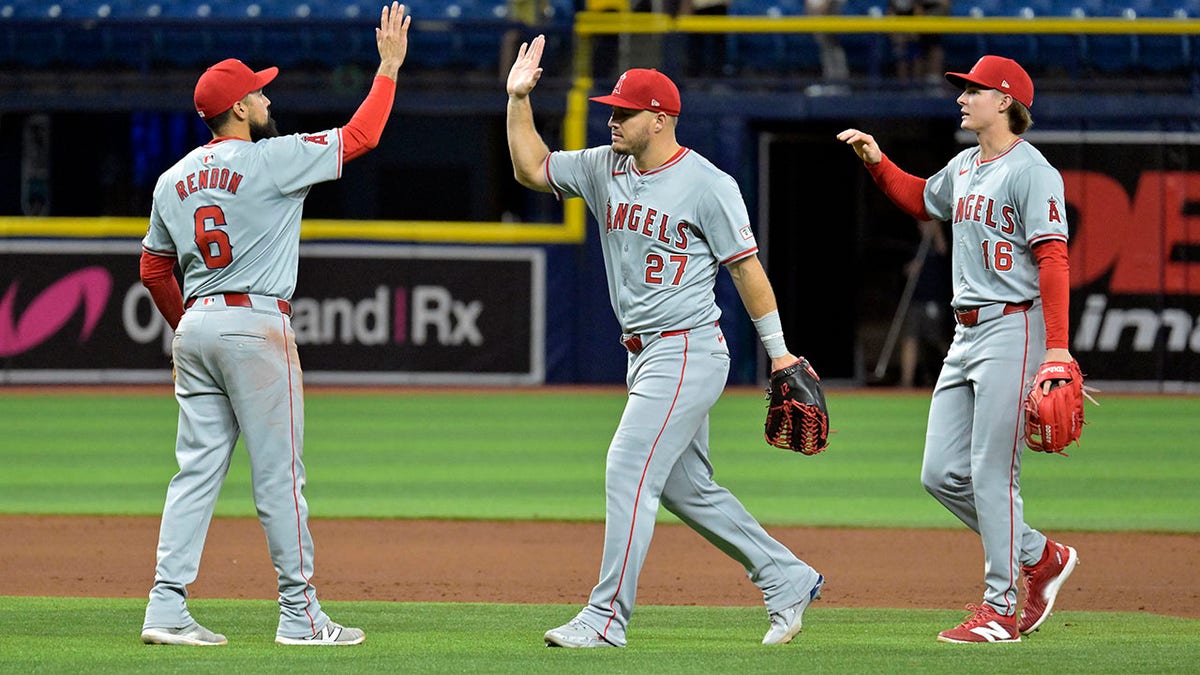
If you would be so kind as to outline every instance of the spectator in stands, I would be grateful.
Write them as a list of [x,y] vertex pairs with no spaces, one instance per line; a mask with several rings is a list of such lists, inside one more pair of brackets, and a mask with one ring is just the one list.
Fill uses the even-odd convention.
[[[823,83],[811,85],[805,89],[806,94],[813,95],[842,94],[848,92],[849,70],[845,52],[837,35],[830,33],[817,33],[813,36],[819,46]],[[806,14],[813,15],[839,15],[843,13],[846,0],[805,0]]]
[[[941,35],[936,33],[892,33],[892,46],[897,78],[905,82],[920,82],[936,85],[941,89],[944,68],[944,49],[941,42]],[[951,0],[889,0],[888,13],[895,16],[948,16],[951,12]]]

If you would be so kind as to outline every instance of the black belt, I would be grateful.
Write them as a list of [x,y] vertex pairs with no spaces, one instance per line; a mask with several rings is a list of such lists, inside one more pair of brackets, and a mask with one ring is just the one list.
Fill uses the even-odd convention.
[[[954,309],[956,322],[965,327],[972,327],[982,322],[1005,315],[1018,313],[1026,311],[1032,307],[1033,300],[1020,303],[1005,303],[998,312],[990,308],[997,307],[1000,303],[967,309]],[[981,310],[985,314],[981,319]]]
[[[226,306],[251,308],[253,306],[250,295],[243,293],[224,293],[220,294],[223,298]],[[277,305],[280,312],[290,317],[292,313],[291,305],[288,301],[280,299],[276,299]],[[185,309],[192,307],[198,298],[192,297],[185,304]]]

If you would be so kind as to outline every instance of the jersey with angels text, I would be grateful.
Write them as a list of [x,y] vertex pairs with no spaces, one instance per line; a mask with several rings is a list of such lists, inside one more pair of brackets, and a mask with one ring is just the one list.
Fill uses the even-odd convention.
[[615,153],[608,145],[577,151],[551,152],[545,167],[547,181],[560,197],[582,197],[597,220],[612,306],[623,332],[648,333],[692,328],[718,321],[721,313],[715,301],[714,284],[720,266],[747,258],[758,251],[742,195],[734,179],[694,151],[684,147],[663,165],[647,172],[638,171],[631,156]]
[[1032,248],[1035,244],[1056,239],[1066,242],[1068,236],[1067,215],[1062,176],[1032,144],[1018,138],[1010,148],[993,159],[981,162],[979,146],[964,150],[927,181],[924,193],[925,208],[932,218],[951,221],[952,238],[953,307],[965,308],[998,302],[1019,303],[1039,297],[1038,266]]
[[190,152],[160,177],[154,191],[149,228],[142,245],[149,254],[176,255],[184,277],[183,298],[236,292],[290,299],[295,289],[298,265],[300,226],[304,200],[312,184],[340,178],[342,165],[342,141],[340,128],[322,132],[282,136],[253,142],[232,138],[219,138]]

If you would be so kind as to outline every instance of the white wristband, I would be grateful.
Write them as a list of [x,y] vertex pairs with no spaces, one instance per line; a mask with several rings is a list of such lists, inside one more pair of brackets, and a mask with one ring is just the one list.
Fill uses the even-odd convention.
[[777,310],[769,313],[752,321],[768,355],[772,359],[784,356],[788,353],[784,338],[781,321]]

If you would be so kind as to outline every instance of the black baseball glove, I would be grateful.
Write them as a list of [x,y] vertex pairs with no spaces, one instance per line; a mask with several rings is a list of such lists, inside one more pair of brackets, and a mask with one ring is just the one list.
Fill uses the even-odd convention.
[[829,424],[827,406],[818,376],[806,359],[800,358],[796,363],[772,373],[767,390],[768,408],[765,425],[765,438],[770,445],[808,455],[818,454],[828,446]]

